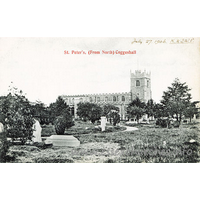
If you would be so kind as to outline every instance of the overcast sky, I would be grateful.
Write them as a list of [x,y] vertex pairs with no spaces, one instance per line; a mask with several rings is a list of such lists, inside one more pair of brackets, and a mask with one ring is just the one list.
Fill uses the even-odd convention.
[[[39,100],[47,104],[54,102],[59,95],[106,93],[121,92],[130,92],[130,72],[138,69],[142,70],[151,71],[152,91],[152,98],[158,102],[162,97],[163,92],[171,85],[175,78],[179,78],[181,82],[186,82],[191,89],[193,100],[200,100],[200,42],[199,38],[187,38],[190,42],[186,44],[170,44],[173,38],[166,38],[165,43],[160,43],[156,44],[157,39],[164,41],[165,38],[0,38],[0,95],[6,95],[8,92],[8,86],[13,82],[16,87],[24,92],[30,101],[34,101]],[[99,51],[106,50],[132,51],[136,49],[136,54],[124,55],[107,55],[103,54],[97,55],[88,55],[89,50]],[[87,54],[72,54],[64,55],[64,49],[70,52],[73,50],[83,50]],[[153,39],[149,45],[146,41],[150,39]]]

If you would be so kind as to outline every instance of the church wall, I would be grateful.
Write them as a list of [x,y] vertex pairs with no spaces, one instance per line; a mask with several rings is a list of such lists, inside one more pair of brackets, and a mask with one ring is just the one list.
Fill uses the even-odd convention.
[[133,73],[130,73],[130,80],[131,78],[130,87],[130,92],[118,93],[111,93],[93,94],[73,95],[65,95],[61,96],[70,107],[73,107],[74,111],[74,115],[76,119],[77,115],[76,114],[77,108],[77,104],[80,102],[87,102],[96,103],[100,105],[111,104],[117,106],[118,108],[119,106],[121,119],[125,119],[126,113],[126,108],[130,102],[136,98],[138,96],[141,100],[146,102],[150,99],[152,98],[151,95],[151,74],[145,71],[143,72],[139,71],[141,70],[137,70]]

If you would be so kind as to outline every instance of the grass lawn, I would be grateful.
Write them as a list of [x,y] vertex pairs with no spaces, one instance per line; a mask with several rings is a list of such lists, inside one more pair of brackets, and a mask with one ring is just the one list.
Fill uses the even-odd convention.
[[[89,123],[78,121],[75,126],[66,131],[68,133],[73,134],[81,143],[79,147],[53,147],[43,148],[39,146],[25,145],[15,145],[10,147],[10,154],[15,155],[16,159],[12,162],[28,162],[39,163],[37,162],[48,163],[71,162],[80,163],[84,162],[95,163],[109,162],[120,163],[175,163],[200,162],[200,123],[198,123],[183,125],[179,128],[173,128],[169,129],[165,128],[156,128],[154,124],[148,125],[139,125],[136,127],[140,130],[134,131],[123,131],[124,129],[108,127],[106,132],[102,133],[93,127],[98,125],[94,125]],[[43,127],[42,135],[45,136],[55,134],[53,126]]]

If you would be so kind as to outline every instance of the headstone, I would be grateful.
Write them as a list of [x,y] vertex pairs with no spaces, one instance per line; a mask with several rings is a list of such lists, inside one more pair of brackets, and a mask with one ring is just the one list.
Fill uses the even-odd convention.
[[54,147],[55,146],[70,147],[75,147],[80,145],[80,141],[78,139],[71,135],[52,135],[45,140],[45,144],[48,144],[52,143]]
[[101,117],[101,130],[104,131],[105,131],[106,121],[106,117]]
[[0,132],[1,134],[4,130],[4,127],[2,123],[0,123]]
[[188,142],[192,143],[197,142],[193,139],[192,139]]
[[42,129],[38,120],[35,120],[35,124],[33,126],[34,131],[33,132],[33,136],[34,136],[32,140],[34,141],[32,142],[42,142],[41,135],[41,133]]

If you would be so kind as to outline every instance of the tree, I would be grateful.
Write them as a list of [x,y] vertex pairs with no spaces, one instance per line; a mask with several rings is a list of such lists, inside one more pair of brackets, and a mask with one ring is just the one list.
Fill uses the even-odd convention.
[[134,118],[134,116],[139,124],[139,119],[142,117],[145,112],[146,111],[142,108],[135,106],[130,106],[129,108],[128,106],[127,113],[129,117],[130,118]]
[[69,107],[63,99],[59,96],[56,101],[55,103],[51,103],[49,107],[48,106],[47,111],[49,115],[50,120],[49,121],[55,125],[55,130],[58,135],[64,135],[65,129],[67,129],[73,126],[74,124],[73,118],[71,114],[70,113],[70,109]]
[[185,109],[184,114],[186,118],[187,116],[190,120],[191,123],[191,119],[195,116],[193,115],[198,114],[198,109],[196,108],[196,104],[200,102],[198,101],[197,101],[190,103],[190,105]]
[[56,101],[55,103],[51,103],[49,107],[47,109],[49,113],[50,121],[52,123],[54,123],[55,119],[59,116],[61,116],[65,114],[65,113],[69,113],[70,109],[68,105],[66,103],[62,98],[62,97],[59,96]]
[[0,110],[2,123],[4,124],[4,128],[6,136],[12,139],[12,141],[19,139],[23,145],[27,140],[28,140],[32,139],[33,131],[33,127],[34,121],[33,117],[31,113],[31,107],[30,103],[23,94],[22,91],[19,91],[15,88],[11,88],[11,92],[1,101],[1,105]]
[[85,121],[89,120],[93,123],[97,120],[99,120],[102,114],[102,108],[98,105],[93,103],[85,102],[81,102],[77,104],[78,108],[77,109],[77,115]]
[[[103,106],[103,116],[106,116],[107,120],[110,120],[110,124],[112,120],[113,119],[113,124],[114,122],[114,118],[112,117],[114,117],[115,114],[112,113],[119,113],[119,108],[111,104],[107,104]],[[119,123],[118,121],[117,123]]]
[[88,102],[81,102],[77,104],[78,108],[77,109],[77,115],[82,119],[84,120],[82,121],[86,121],[89,120],[91,111],[92,109],[93,104]]
[[44,103],[38,101],[37,103],[36,101],[36,104],[31,106],[31,110],[32,114],[35,118],[38,118],[41,124],[49,124],[50,120],[50,118],[49,109],[45,107]]
[[175,117],[179,123],[179,125],[181,121],[186,109],[190,106],[191,95],[189,92],[190,90],[186,84],[187,83],[182,83],[178,80],[180,79],[174,79],[176,80],[172,83],[171,87],[168,87],[168,90],[164,92],[161,102],[169,116],[170,116],[173,118]]
[[154,116],[155,114],[155,104],[151,98],[150,101],[149,99],[146,105],[145,110],[145,111],[148,116],[148,118]]
[[93,104],[91,110],[90,114],[89,115],[89,119],[94,125],[95,121],[100,120],[100,119],[102,115],[102,109],[99,105],[95,104]]
[[145,108],[146,105],[144,101],[143,103],[137,96],[129,105],[130,106],[135,106],[141,108]]
[[112,111],[109,113],[109,117],[113,119],[113,124],[115,127],[117,123],[118,124],[120,121],[120,114],[119,116],[118,112],[114,111]]
[[103,106],[103,115],[107,117],[108,117],[108,115],[111,111],[115,111],[119,112],[119,108],[111,104],[107,104]]
[[127,110],[128,117],[131,118],[135,117],[137,121],[138,123],[139,121],[139,120],[145,113],[145,108],[146,106],[144,102],[141,102],[141,101],[138,97],[135,99],[128,105]]
[[168,114],[164,106],[162,105],[164,104],[156,103],[154,109],[155,110],[154,113],[154,117],[156,118],[160,118],[168,116]]

